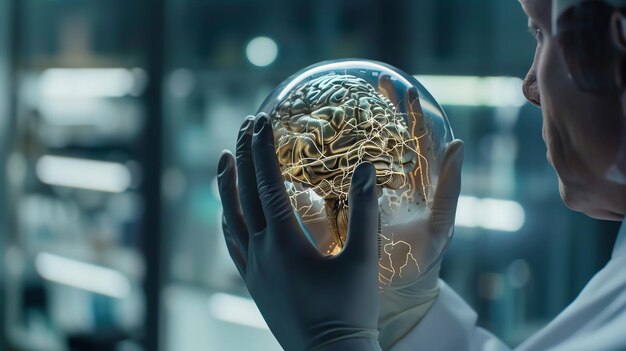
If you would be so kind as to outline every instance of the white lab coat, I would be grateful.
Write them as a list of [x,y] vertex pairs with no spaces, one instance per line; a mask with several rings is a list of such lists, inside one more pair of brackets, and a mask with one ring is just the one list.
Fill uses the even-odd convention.
[[[518,347],[518,351],[551,350],[574,351],[626,350],[626,221],[621,228],[610,261],[588,283],[575,300],[548,325]],[[511,349],[486,330],[476,326],[477,314],[449,287],[441,281],[441,293],[424,319],[406,336],[393,347],[391,351],[416,351],[420,350],[435,351],[441,350],[460,351],[492,351],[509,350]]]

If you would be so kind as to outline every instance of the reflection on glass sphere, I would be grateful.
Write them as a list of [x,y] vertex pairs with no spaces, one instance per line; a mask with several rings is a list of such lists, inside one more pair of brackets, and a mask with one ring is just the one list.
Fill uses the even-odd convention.
[[259,111],[267,113],[273,122],[276,150],[282,173],[293,206],[311,241],[322,254],[335,255],[340,253],[347,238],[350,181],[355,168],[362,162],[371,162],[376,168],[379,202],[379,284],[381,288],[403,286],[414,282],[438,262],[451,238],[451,232],[434,236],[428,230],[420,230],[430,219],[433,192],[436,187],[440,165],[446,146],[454,138],[443,110],[421,84],[413,77],[389,65],[367,60],[350,59],[323,62],[302,70],[285,81],[265,100]]

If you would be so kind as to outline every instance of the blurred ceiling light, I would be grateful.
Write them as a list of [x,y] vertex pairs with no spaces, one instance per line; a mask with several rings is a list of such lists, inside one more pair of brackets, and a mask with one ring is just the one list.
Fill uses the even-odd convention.
[[35,259],[35,266],[36,270],[40,276],[47,280],[57,283],[88,291],[99,294],[121,299],[126,297],[130,294],[131,288],[130,282],[124,275],[117,271],[107,268],[48,253],[42,252],[37,255]]
[[231,323],[233,323],[260,329],[269,329],[259,310],[254,301],[250,299],[223,293],[217,293],[210,296],[208,303],[209,310],[214,318]]
[[68,97],[77,98],[92,97],[111,98],[137,94],[135,83],[135,76],[132,71],[120,68],[82,68],[78,69],[70,68],[53,68],[43,71],[39,79],[39,85],[42,96],[47,97]]
[[507,200],[487,198],[481,199],[470,196],[460,196],[457,209],[456,222],[457,226],[473,228],[480,228],[497,231],[511,232],[515,232],[521,229],[525,222],[525,212],[522,206],[518,202]]
[[249,61],[254,65],[260,67],[264,67],[269,65],[275,61],[278,55],[278,47],[276,42],[272,38],[262,36],[252,39],[248,44],[246,48],[246,54]]
[[513,232],[517,231],[522,228],[525,221],[525,212],[521,205],[517,202],[508,200],[492,199],[481,199],[481,210],[482,214],[481,219],[481,226],[486,229],[498,230],[502,231]]
[[490,77],[468,76],[446,76],[416,75],[415,77],[423,84],[438,102],[442,105],[476,106],[499,107],[521,107],[527,102],[522,92],[522,79],[515,77]]
[[117,163],[64,157],[47,155],[42,157],[37,161],[36,168],[37,177],[44,183],[52,185],[107,192],[116,193],[120,193],[126,191],[131,184],[132,178],[130,170],[124,165]]
[[[129,102],[123,102],[113,103],[107,100],[98,98],[82,98],[78,99],[43,99],[39,104],[39,109],[42,118],[48,125],[53,126],[71,127],[76,126],[95,128],[94,132],[99,132],[118,135],[132,132],[140,122],[141,114],[140,105]],[[53,132],[46,131],[46,136],[50,136]]]
[[478,198],[470,196],[460,196],[458,200],[456,216],[455,220],[457,226],[469,227],[472,228],[480,226],[479,219],[476,215],[475,217],[474,209],[480,205],[480,201]]

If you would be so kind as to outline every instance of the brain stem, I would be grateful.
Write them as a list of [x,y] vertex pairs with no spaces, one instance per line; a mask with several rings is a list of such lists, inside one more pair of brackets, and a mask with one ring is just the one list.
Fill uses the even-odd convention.
[[347,236],[348,208],[344,201],[337,198],[327,198],[324,203],[330,230],[336,245],[336,249],[341,249],[345,244]]

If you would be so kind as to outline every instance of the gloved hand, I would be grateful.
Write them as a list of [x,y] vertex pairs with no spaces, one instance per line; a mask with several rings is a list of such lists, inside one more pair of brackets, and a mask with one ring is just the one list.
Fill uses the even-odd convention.
[[[380,299],[380,310],[378,328],[380,333],[379,342],[383,350],[388,350],[407,334],[421,321],[437,298],[439,291],[438,281],[441,261],[438,261],[430,271],[416,282],[406,286],[398,287],[385,287],[381,290]],[[463,142],[457,139],[448,144],[441,165],[438,182],[433,197],[433,201],[430,213],[417,223],[414,229],[421,237],[446,237],[453,232],[457,204],[461,186],[461,171],[464,151]],[[419,104],[419,97],[414,89],[409,89],[404,96],[404,108],[408,114],[422,114]],[[388,76],[381,76],[379,83],[379,88],[397,107],[399,102],[395,94],[395,90]],[[423,118],[417,115],[412,118]]]
[[[439,290],[438,281],[441,261],[438,261],[430,271],[416,282],[410,285],[401,287],[386,287],[380,291],[381,302],[378,328],[380,332],[379,341],[383,350],[388,350],[416,326],[426,314],[438,296]],[[415,230],[419,235],[438,236],[448,236],[453,230],[457,204],[460,191],[461,168],[463,159],[463,141],[455,140],[448,145],[443,160],[430,214],[415,226]]]
[[378,210],[374,167],[368,163],[360,165],[354,172],[349,197],[350,209],[347,245],[337,257],[325,257],[309,242],[292,209],[279,168],[275,152],[272,126],[267,115],[261,114],[256,119],[248,117],[242,127],[237,144],[236,161],[229,152],[222,153],[218,169],[219,188],[224,208],[224,232],[228,249],[252,296],[271,330],[285,350],[326,350],[357,351],[380,350],[377,337],[379,291],[377,281],[377,228]]

